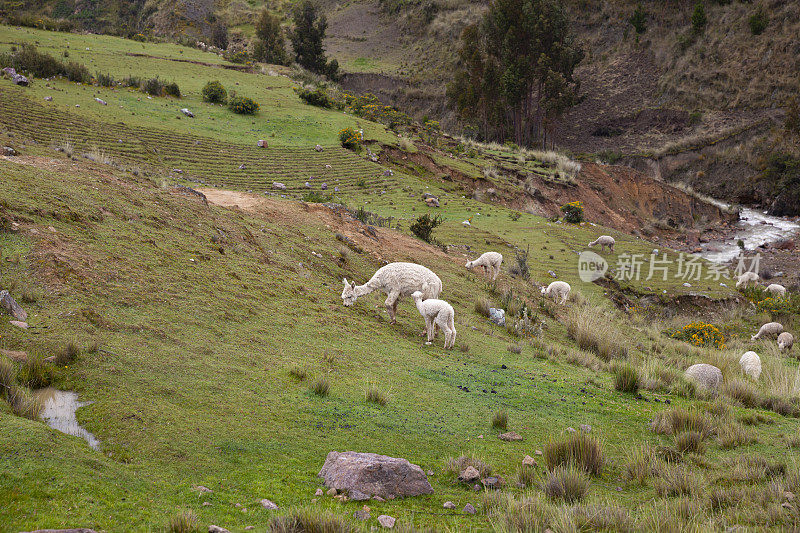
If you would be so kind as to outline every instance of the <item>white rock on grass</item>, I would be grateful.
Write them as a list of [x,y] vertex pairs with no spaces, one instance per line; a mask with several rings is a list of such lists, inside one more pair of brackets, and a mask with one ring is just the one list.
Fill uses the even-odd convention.
[[469,514],[474,514],[477,512],[476,511],[473,505],[469,503],[468,503],[463,507],[463,512]]
[[395,518],[388,515],[380,515],[377,520],[382,527],[390,529],[394,527],[396,520]]
[[260,500],[260,502],[261,506],[265,509],[270,510],[276,510],[279,508],[277,504],[268,499],[264,499]]
[[448,501],[443,504],[443,508],[452,510],[456,508],[456,506],[453,502],[449,501]]
[[230,531],[222,527],[215,525],[209,525],[208,528],[208,533],[231,533]]

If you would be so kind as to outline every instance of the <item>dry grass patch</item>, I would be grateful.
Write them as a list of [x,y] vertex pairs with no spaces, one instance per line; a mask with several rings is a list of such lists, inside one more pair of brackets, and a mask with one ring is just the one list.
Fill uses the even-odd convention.
[[508,424],[508,413],[504,410],[500,410],[495,413],[492,418],[492,427],[496,429],[503,430],[507,430]]
[[634,526],[630,513],[625,509],[613,503],[609,502],[604,504],[583,504],[573,507],[572,512],[572,521],[577,531],[604,531],[623,532],[632,531]]
[[200,533],[201,530],[198,516],[193,510],[189,509],[180,512],[171,518],[167,526],[168,533]]
[[717,431],[717,442],[722,449],[734,449],[740,446],[754,444],[758,442],[755,432],[737,423],[726,423],[720,425]]
[[324,377],[320,377],[315,380],[312,384],[310,388],[311,392],[316,395],[323,397],[328,396],[330,387],[329,381]]
[[724,459],[722,464],[724,473],[722,479],[730,481],[745,481],[749,482],[758,481],[763,481],[775,477],[783,476],[786,472],[786,463],[779,461],[771,461],[759,455],[742,455]]
[[551,471],[558,467],[573,466],[593,475],[601,475],[605,459],[599,439],[583,432],[575,432],[561,438],[548,442],[543,449],[543,458],[547,467]]
[[296,510],[285,516],[275,517],[269,522],[268,529],[269,533],[348,533],[354,530],[344,519],[330,511],[313,509],[315,510],[302,509]]
[[710,415],[706,412],[695,409],[687,409],[680,407],[674,407],[656,414],[651,424],[651,429],[659,434],[674,435],[683,432],[692,431],[700,433],[704,438],[715,433],[716,424]]
[[628,354],[627,340],[617,329],[609,324],[608,311],[601,308],[586,306],[582,307],[574,306],[569,311],[565,319],[568,336],[575,341],[579,348],[594,353],[601,359],[607,362],[613,359],[625,359]]
[[617,391],[634,394],[638,391],[639,385],[639,380],[637,371],[635,367],[628,363],[617,366],[614,370],[614,387]]
[[648,445],[639,445],[629,452],[623,468],[623,480],[630,482],[634,482],[643,485],[652,477],[656,475],[665,463],[658,457],[653,449]]
[[669,497],[695,495],[701,494],[703,489],[703,478],[698,474],[681,465],[672,465],[668,464],[662,470],[659,476],[655,479],[654,486],[656,493],[661,497]]
[[585,472],[574,466],[559,466],[548,473],[543,485],[542,489],[549,498],[555,500],[562,500],[569,503],[573,503],[584,499],[588,493],[590,484]]
[[475,305],[475,312],[484,317],[489,317],[489,310],[492,306],[488,298],[483,297],[476,300]]
[[298,381],[304,381],[307,379],[308,375],[307,371],[303,368],[299,366],[293,366],[289,371],[289,376]]
[[388,403],[388,399],[386,394],[380,390],[375,384],[369,386],[365,392],[365,397],[366,401],[380,405],[384,406]]
[[479,473],[482,478],[490,476],[492,472],[492,468],[489,464],[478,458],[466,455],[462,455],[457,458],[451,458],[446,461],[445,472],[453,475],[457,477],[469,466],[474,467]]
[[688,453],[696,453],[701,454],[705,452],[704,439],[703,435],[699,432],[695,431],[686,431],[673,435],[675,450],[683,454]]

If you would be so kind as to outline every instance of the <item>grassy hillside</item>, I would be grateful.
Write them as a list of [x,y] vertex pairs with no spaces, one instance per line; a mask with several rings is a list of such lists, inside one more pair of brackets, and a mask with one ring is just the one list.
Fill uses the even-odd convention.
[[[398,517],[398,529],[468,530],[573,530],[577,527],[638,530],[711,529],[732,525],[779,530],[800,525],[797,509],[784,493],[800,491],[797,464],[798,361],[778,352],[772,341],[749,341],[768,316],[716,281],[686,287],[675,275],[623,284],[580,282],[576,267],[577,252],[600,233],[617,237],[616,254],[605,254],[613,265],[622,253],[650,254],[653,243],[591,224],[569,225],[473,199],[458,183],[386,168],[336,144],[338,127],[361,126],[374,151],[397,138],[383,127],[343,113],[300,104],[287,78],[174,61],[191,52],[193,60],[213,64],[212,56],[165,45],[142,44],[106,37],[1,29],[3,50],[23,40],[57,53],[70,41],[70,56],[119,77],[131,74],[175,79],[185,95],[180,99],[152,98],[131,89],[84,86],[62,80],[37,80],[25,90],[0,79],[0,145],[14,147],[20,155],[0,159],[0,281],[30,312],[28,331],[0,321],[0,349],[25,351],[36,360],[77,344],[82,353],[67,365],[17,365],[22,381],[54,384],[94,403],[78,410],[78,421],[100,439],[100,450],[13,413],[7,402],[0,402],[0,532],[78,526],[107,531],[160,531],[179,511],[194,509],[202,525],[218,524],[235,531],[276,529],[273,518],[301,512],[334,517],[346,528],[372,528],[381,513]],[[316,476],[329,450],[353,450],[404,457],[432,472],[433,496],[370,503],[372,517],[364,523],[352,517],[364,504],[313,496],[320,483]],[[422,318],[408,301],[401,302],[397,325],[390,325],[379,296],[367,296],[348,309],[339,300],[343,277],[363,283],[387,260],[426,264],[442,278],[445,298],[456,308],[457,350],[443,351],[441,334],[432,347],[422,344]],[[585,423],[599,440],[606,462],[580,506],[547,497],[545,458],[535,454]],[[702,418],[702,445],[690,452],[668,435],[651,431],[650,420],[684,406]],[[457,482],[449,460],[466,454],[486,462],[506,481],[503,492],[478,491]],[[209,78],[260,100],[261,112],[249,118],[201,102],[199,90]],[[695,347],[664,334],[696,319],[715,323],[725,335],[725,349]],[[682,370],[698,361],[719,365],[728,385],[714,401],[682,379]],[[370,226],[339,208],[301,200],[307,181],[333,201],[392,219],[391,228]],[[462,266],[487,248],[501,251],[507,259],[496,285]],[[506,309],[512,326],[527,308],[531,327],[522,334],[492,324],[475,309],[484,300]],[[549,271],[572,284],[574,293],[565,307],[543,300],[535,284],[553,281]],[[437,247],[411,236],[408,226],[422,213],[441,214],[446,222],[434,231]],[[765,363],[759,382],[743,379],[737,361],[744,349],[757,349]],[[636,369],[640,394],[615,391],[615,376],[626,362]],[[501,409],[523,442],[501,442],[491,417]],[[516,249],[529,248],[530,281],[509,275]],[[179,185],[203,182],[209,203]],[[438,195],[443,207],[429,209],[420,199],[425,191]],[[331,386],[328,396],[315,395],[311,385],[323,377]],[[371,386],[388,398],[385,407],[365,399]],[[780,316],[787,328],[796,332],[798,316]],[[522,471],[524,455],[536,456],[537,467]],[[262,497],[278,503],[278,512],[260,508]],[[190,107],[198,117],[177,119],[181,107]],[[477,507],[475,516],[460,511],[467,502]],[[270,141],[268,150],[254,146],[259,137]],[[213,494],[197,494],[196,485],[212,488]],[[272,181],[286,182],[286,191],[273,189]],[[445,501],[456,502],[457,511],[442,509]]]

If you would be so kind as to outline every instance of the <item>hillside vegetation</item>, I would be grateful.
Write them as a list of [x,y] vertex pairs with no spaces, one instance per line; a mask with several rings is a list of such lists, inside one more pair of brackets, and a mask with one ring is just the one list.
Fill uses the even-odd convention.
[[[796,352],[781,353],[773,340],[749,340],[763,323],[777,317],[790,332],[800,327],[796,286],[780,310],[770,309],[760,288],[737,293],[730,278],[683,281],[675,251],[602,224],[623,227],[625,211],[644,223],[664,208],[666,190],[643,184],[644,201],[615,206],[597,190],[606,181],[634,191],[637,178],[597,164],[565,181],[549,155],[484,144],[458,155],[455,140],[409,129],[401,134],[350,113],[305,104],[295,95],[293,81],[270,67],[245,72],[213,55],[178,46],[2,26],[1,54],[26,42],[119,80],[131,75],[177,82],[182,97],[149,96],[137,88],[34,78],[26,88],[0,78],[0,143],[17,153],[0,157],[0,283],[29,311],[28,330],[0,320],[0,376],[4,390],[26,391],[50,385],[80,394],[79,422],[99,439],[99,449],[49,428],[7,391],[0,402],[0,532],[86,526],[101,531],[163,531],[179,517],[197,530],[216,523],[233,531],[292,531],[291,520],[313,524],[304,530],[359,531],[377,527],[379,514],[397,517],[396,530],[495,531],[583,530],[642,531],[713,530],[734,526],[779,531],[798,527],[800,385]],[[441,332],[431,347],[422,343],[422,318],[409,300],[400,302],[397,324],[389,324],[380,294],[360,298],[352,308],[341,305],[342,278],[363,284],[383,264],[394,261],[422,263],[442,278],[442,297],[455,307],[456,349],[444,351]],[[354,502],[314,493],[323,485],[317,474],[331,450],[374,452],[407,459],[427,472],[434,494],[389,501]],[[664,278],[584,282],[578,277],[577,254],[602,233],[616,237],[615,252],[601,252],[615,270],[627,254],[663,254],[672,261]],[[514,178],[524,172],[548,196],[548,209],[575,194],[595,195],[584,223],[568,224],[557,213],[534,214],[516,202],[535,195]],[[261,104],[256,115],[238,115],[225,106],[202,102],[201,89],[212,80]],[[701,390],[682,375],[695,362],[720,367],[725,383],[717,396]],[[506,259],[496,284],[463,265],[486,250],[500,251]],[[467,464],[500,477],[498,490],[459,483],[458,476]],[[739,356],[751,348],[761,355],[764,370],[757,382],[741,373]],[[544,298],[539,289],[557,278],[573,285],[565,306]],[[444,218],[427,244],[409,230],[422,214]],[[723,218],[683,194],[668,200],[717,221]],[[341,146],[342,128],[363,129],[364,144],[352,151]],[[506,327],[487,320],[488,306],[506,310]],[[28,353],[28,363],[12,362],[9,351]],[[498,436],[515,430],[524,440],[508,442]],[[353,515],[367,503],[371,512],[365,521]],[[429,207],[421,198],[435,194],[441,207]],[[279,505],[276,511],[261,506],[264,497]]]

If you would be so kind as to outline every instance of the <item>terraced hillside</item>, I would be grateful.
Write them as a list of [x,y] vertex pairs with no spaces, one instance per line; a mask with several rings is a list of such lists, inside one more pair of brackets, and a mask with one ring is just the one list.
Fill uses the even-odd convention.
[[[761,324],[774,318],[796,333],[800,325],[796,287],[779,310],[767,308],[762,290],[735,291],[729,278],[684,281],[677,252],[589,220],[575,225],[525,212],[475,194],[463,182],[402,162],[401,143],[379,124],[299,103],[287,78],[171,61],[180,51],[103,37],[9,30],[15,39],[80,39],[82,61],[96,60],[116,76],[175,62],[174,77],[185,93],[180,100],[147,97],[138,91],[36,79],[26,90],[0,79],[0,143],[18,153],[0,158],[0,284],[28,310],[28,330],[0,319],[0,514],[3,533],[58,527],[90,527],[99,531],[198,530],[214,523],[234,531],[364,531],[378,526],[378,515],[397,517],[396,529],[448,531],[635,531],[716,530],[733,526],[778,531],[800,526],[794,495],[800,494],[797,463],[800,380],[795,352],[780,353],[774,339],[750,340]],[[340,298],[343,278],[363,284],[383,263],[408,260],[430,267],[443,281],[442,297],[455,307],[456,350],[443,350],[441,333],[430,347],[419,336],[423,320],[408,299],[401,301],[397,325],[388,323],[381,295],[365,296],[348,309]],[[323,485],[317,474],[331,450],[382,453],[420,464],[435,492],[429,496],[361,502],[315,494]],[[615,269],[634,253],[671,260],[665,273],[628,280],[580,281],[577,257],[601,233],[616,237],[616,251],[601,254]],[[75,391],[90,404],[77,409],[77,421],[99,439],[98,450],[39,421],[28,391],[48,386]],[[200,102],[199,90],[209,77],[210,68],[222,83],[261,97],[262,109],[252,118]],[[331,125],[362,126],[381,163],[337,146]],[[719,366],[724,383],[715,396],[683,377],[695,362]],[[463,265],[485,250],[501,251],[506,259],[496,284]],[[409,227],[422,213],[444,217],[431,245],[411,235]],[[570,300],[562,306],[542,297],[539,288],[557,278],[573,285]],[[746,349],[759,352],[764,367],[757,381],[743,374],[737,360]],[[466,485],[457,479],[468,463],[480,467],[484,480]],[[433,151],[434,156],[468,173],[472,163]],[[505,327],[487,320],[488,306],[506,310]],[[542,176],[551,170],[540,160],[523,161]],[[560,451],[571,441],[579,444],[573,462]],[[177,109],[189,106],[198,119],[177,118]],[[423,194],[436,194],[441,207],[427,207]],[[485,156],[485,165],[520,155],[501,151],[501,159]],[[499,435],[511,429],[522,441],[500,440]],[[141,50],[144,56],[125,56],[126,45]],[[114,70],[114,58],[126,58],[125,70]],[[264,89],[264,80],[278,80],[281,88]],[[280,117],[274,137],[262,134]],[[256,148],[258,138],[268,138],[270,149]]]

